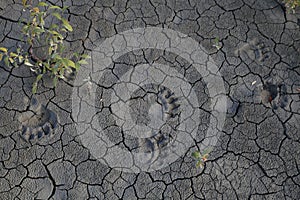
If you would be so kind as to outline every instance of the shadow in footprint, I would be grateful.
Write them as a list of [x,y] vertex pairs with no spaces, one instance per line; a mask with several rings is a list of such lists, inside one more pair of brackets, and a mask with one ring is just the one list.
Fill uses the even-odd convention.
[[21,131],[21,136],[27,141],[31,142],[36,141],[45,137],[46,136],[52,137],[54,135],[58,122],[57,115],[52,111],[48,109],[43,105],[39,103],[38,102],[34,97],[31,101],[28,111],[22,113],[20,117],[19,116],[19,120],[22,124]]

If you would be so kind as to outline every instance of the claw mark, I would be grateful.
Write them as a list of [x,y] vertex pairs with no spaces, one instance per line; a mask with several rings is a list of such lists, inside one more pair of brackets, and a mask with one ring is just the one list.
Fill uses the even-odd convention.
[[44,137],[45,136],[53,136],[58,123],[57,116],[54,112],[48,109],[43,105],[38,103],[36,99],[34,98],[33,98],[30,103],[29,110],[21,114],[19,120],[22,124],[21,129],[21,136],[27,141],[31,141],[29,142],[35,141]]
[[235,51],[236,56],[244,57],[246,56],[252,60],[254,61],[255,60],[259,62],[264,62],[268,57],[269,59],[269,52],[270,52],[269,48],[265,46],[265,44],[257,39],[253,39],[255,40],[252,40],[248,43],[244,45]]

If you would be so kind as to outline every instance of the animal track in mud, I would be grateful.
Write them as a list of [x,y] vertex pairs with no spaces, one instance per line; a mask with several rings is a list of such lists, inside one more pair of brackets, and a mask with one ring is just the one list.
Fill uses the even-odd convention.
[[244,121],[245,119],[244,111],[245,107],[254,104],[254,105],[261,104],[268,108],[273,108],[271,109],[276,110],[279,108],[285,109],[288,105],[289,101],[287,90],[287,86],[283,83],[278,81],[274,81],[277,79],[269,78],[264,78],[260,84],[256,84],[256,81],[249,85],[248,86],[244,83],[243,85],[239,84],[231,90],[234,91],[230,95],[227,101],[227,117],[233,117],[240,122]]
[[169,121],[167,120],[173,119],[179,115],[179,110],[180,104],[179,106],[178,101],[179,99],[174,96],[174,93],[173,93],[168,89],[164,87],[162,87],[159,92],[158,95],[159,102],[162,106],[164,115],[164,120]]
[[270,51],[268,47],[266,47],[265,43],[264,43],[257,39],[253,39],[255,40],[252,40],[248,43],[244,45],[237,50],[235,52],[236,56],[240,56],[242,59],[246,56],[252,60],[253,61],[264,62],[269,56]]
[[[138,148],[139,152],[144,153],[147,157],[143,157],[144,163],[152,163],[156,161],[161,154],[161,150],[172,142],[176,136],[176,128],[179,124],[180,112],[180,107],[179,100],[171,90],[165,87],[161,86],[155,86],[151,84],[145,87],[142,93],[137,93],[135,97],[133,97],[134,101],[131,104],[132,109],[134,112],[132,115],[133,119],[137,122],[137,124],[149,125],[150,121],[156,117],[162,122],[153,124],[160,126],[153,129],[152,133],[148,134],[151,137],[145,138],[138,138]],[[138,114],[136,112],[143,112]]]
[[154,123],[153,126],[156,126],[158,124],[165,124],[174,121],[178,120],[180,113],[180,104],[178,103],[179,99],[168,89],[165,87],[160,87],[151,84],[147,85],[141,90],[136,91],[130,100],[131,117],[136,123],[136,124],[148,126],[153,119]]
[[166,133],[163,133],[159,132],[159,133],[151,137],[147,138],[140,138],[139,141],[139,152],[146,153],[148,154],[146,159],[144,156],[143,160],[146,161],[143,163],[152,163],[158,160],[158,157],[161,156],[161,151],[164,146],[168,145],[168,144],[172,138],[170,135],[166,135]]
[[260,94],[261,100],[263,104],[269,106],[270,104],[272,108],[276,110],[279,107],[284,108],[288,105],[287,88],[285,84],[279,83],[273,83],[269,81],[266,81],[263,85]]
[[25,139],[27,141],[31,142],[39,140],[45,137],[46,136],[52,137],[54,135],[58,122],[57,115],[52,111],[47,108],[43,105],[39,103],[38,103],[36,99],[32,99],[29,108],[29,110],[21,114],[21,115],[18,120],[22,123],[21,130],[21,137]]

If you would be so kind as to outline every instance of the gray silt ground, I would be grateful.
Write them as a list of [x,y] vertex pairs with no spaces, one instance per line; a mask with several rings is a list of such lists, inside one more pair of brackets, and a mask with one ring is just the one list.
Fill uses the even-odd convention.
[[[107,38],[123,31],[150,26],[169,28],[186,34],[201,44],[220,68],[228,98],[228,112],[223,131],[204,168],[198,170],[190,155],[201,143],[201,135],[183,156],[165,168],[152,172],[128,173],[113,169],[94,158],[83,144],[76,133],[71,105],[72,83],[60,82],[56,88],[52,88],[50,80],[44,80],[38,91],[37,100],[58,116],[58,124],[53,137],[47,137],[37,143],[32,144],[20,139],[20,125],[19,118],[28,106],[23,97],[31,97],[31,85],[35,77],[24,65],[17,69],[8,69],[1,63],[0,74],[0,199],[110,199],[256,199],[300,199],[300,137],[299,128],[300,113],[299,98],[300,78],[299,57],[300,41],[299,14],[286,14],[278,1],[272,0],[257,1],[253,0],[146,0],[107,0],[103,1],[51,0],[49,2],[69,7],[68,12],[75,31],[67,37],[71,49],[91,51]],[[199,101],[206,111],[209,100],[205,86],[200,76],[194,76],[187,63],[174,55],[153,50],[143,50],[121,57],[111,69],[117,75],[123,75],[125,70],[136,63],[146,63],[147,57],[154,58],[158,63],[177,66],[195,84]],[[18,22],[22,17],[22,5],[11,0],[0,0],[0,46],[15,47],[19,42],[18,34],[19,30]],[[268,98],[263,97],[265,103],[261,103],[260,98],[259,85],[268,81],[270,76],[273,84],[285,84],[287,101],[281,108],[279,101],[277,109],[268,104]],[[103,109],[99,121],[108,127],[105,132],[111,140],[123,147],[134,145],[135,141],[121,133],[119,129],[112,126],[111,116],[108,110]],[[110,74],[102,84],[108,86],[100,98],[109,105],[109,97],[116,77]],[[201,119],[203,131],[207,122],[207,114],[203,114]],[[213,45],[216,37],[220,40],[221,49],[217,50]]]

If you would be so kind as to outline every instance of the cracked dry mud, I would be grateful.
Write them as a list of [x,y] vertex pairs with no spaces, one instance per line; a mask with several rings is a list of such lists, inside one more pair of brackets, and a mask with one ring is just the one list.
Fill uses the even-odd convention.
[[[149,0],[92,0],[88,1],[64,0],[48,0],[47,2],[69,7],[67,12],[74,31],[66,37],[70,49],[91,52],[107,38],[127,30],[151,26],[168,28],[185,34],[199,42],[217,65],[224,81],[226,93],[228,98],[226,120],[222,132],[203,169],[196,168],[191,153],[197,150],[204,138],[209,122],[211,100],[204,79],[186,59],[171,52],[152,49],[143,49],[129,52],[115,60],[104,72],[103,76],[97,85],[96,98],[97,119],[105,135],[116,145],[133,152],[153,152],[153,156],[146,157],[149,165],[165,153],[164,149],[179,135],[177,129],[183,122],[181,112],[185,111],[185,99],[191,96],[186,90],[181,94],[172,91],[182,86],[175,84],[181,80],[186,83],[194,90],[199,107],[194,107],[199,113],[200,124],[193,144],[176,161],[161,169],[149,172],[131,173],[112,168],[96,159],[82,142],[76,131],[71,104],[72,89],[89,90],[88,84],[73,87],[73,81],[60,81],[57,87],[53,88],[50,80],[44,80],[37,93],[38,103],[30,106],[24,105],[23,98],[31,95],[31,85],[34,80],[34,74],[24,66],[14,69],[7,68],[1,63],[0,76],[0,200],[19,199],[77,199],[208,199],[300,199],[300,90],[300,39],[299,12],[287,15],[279,1],[273,0]],[[157,63],[169,66],[181,76],[174,76],[170,73],[161,73],[162,79],[160,87],[165,87],[174,99],[163,99],[160,91],[140,89],[127,103],[132,107],[131,117],[141,124],[162,124],[148,133],[141,133],[145,137],[139,138],[126,134],[116,121],[111,108],[123,99],[117,87],[117,83],[129,70],[136,69],[139,65]],[[20,1],[0,0],[0,45],[13,48],[20,44],[18,21],[24,17]],[[176,99],[180,109],[174,113],[168,108]],[[214,38],[218,38],[223,45],[219,51],[213,45]],[[164,80],[176,80],[173,88],[166,86]],[[148,84],[141,79],[141,86]],[[163,119],[158,122],[152,121],[159,118]],[[28,142],[33,137],[36,142]],[[54,136],[46,137],[48,132]]]

